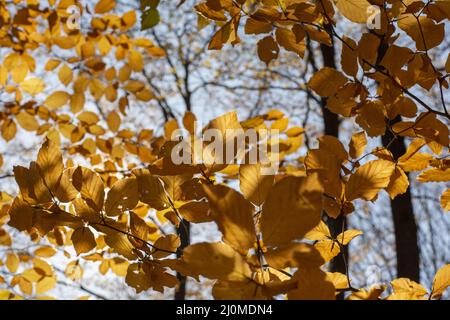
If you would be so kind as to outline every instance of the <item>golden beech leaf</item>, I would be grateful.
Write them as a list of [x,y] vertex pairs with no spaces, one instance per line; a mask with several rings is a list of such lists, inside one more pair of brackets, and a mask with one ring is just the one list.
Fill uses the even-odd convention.
[[352,201],[356,199],[361,198],[369,201],[375,198],[380,190],[387,187],[389,185],[390,179],[395,169],[395,165],[393,162],[385,160],[374,160],[365,164],[357,169],[356,172],[351,175],[345,187],[346,201]]
[[14,199],[14,200],[9,210],[10,222],[9,220],[8,225],[15,228],[20,231],[30,230],[33,225],[33,222],[35,213],[33,208],[19,196]]
[[160,179],[156,176],[152,175],[149,170],[145,169],[139,169],[133,171],[133,172],[137,178],[138,188],[140,196],[140,200],[145,203],[149,205],[153,208],[157,210],[162,210],[167,209],[170,205],[162,183]]
[[344,35],[343,40],[349,45],[342,45],[342,49],[341,62],[342,69],[347,75],[351,76],[356,77],[358,70],[358,55],[357,46],[356,42],[352,39]]
[[57,282],[57,280],[56,275],[52,274],[51,276],[47,276],[43,278],[38,282],[36,284],[36,294],[40,295],[52,289],[56,286]]
[[260,229],[262,233],[264,244],[271,246],[278,246],[288,244],[293,240],[303,238],[307,232],[311,230],[319,224],[321,218],[322,204],[322,196],[323,188],[319,181],[317,174],[313,174],[307,177],[286,177],[273,186],[269,192],[263,207],[260,220]]
[[39,257],[48,258],[53,256],[58,252],[53,247],[49,246],[46,246],[39,248],[34,251],[34,254]]
[[356,292],[354,292],[346,299],[351,300],[378,300],[381,295],[385,290],[387,286],[381,285],[383,286],[372,286],[368,291],[364,289],[361,289]]
[[42,79],[36,78],[30,78],[20,83],[20,88],[32,96],[34,96],[43,91],[45,87],[44,81]]
[[132,234],[141,239],[145,241],[147,241],[149,235],[154,233],[158,230],[157,229],[153,227],[151,227],[141,218],[135,213],[131,211],[130,214],[130,230]]
[[257,45],[258,47],[258,55],[261,61],[265,62],[267,66],[272,60],[273,60],[277,58],[279,53],[279,47],[277,43],[272,36],[267,36],[259,41]]
[[295,268],[299,267],[302,268],[318,268],[326,263],[321,254],[316,248],[315,246],[309,244],[303,243],[293,243],[288,245],[276,248],[276,249],[269,248],[264,256],[269,266],[276,269]]
[[48,108],[52,110],[60,108],[68,102],[70,98],[70,96],[67,92],[63,91],[57,91],[48,96],[44,103]]
[[79,112],[83,109],[85,102],[85,98],[84,93],[74,93],[70,98],[70,106],[71,112],[75,114]]
[[115,216],[119,215],[125,211],[133,209],[137,204],[139,200],[138,184],[136,178],[127,178],[116,181],[109,191],[106,199],[105,206],[105,211],[108,216]]
[[445,190],[440,199],[440,203],[442,208],[446,211],[450,211],[450,188],[446,190]]
[[360,157],[363,153],[365,149],[367,144],[367,140],[366,136],[364,132],[358,132],[353,135],[349,144],[349,155],[354,159],[356,159]]
[[389,300],[415,300],[420,299],[427,294],[427,290],[421,285],[413,281],[406,278],[399,278],[391,281],[391,285],[393,289],[393,294],[388,297]]
[[194,223],[200,223],[214,221],[213,217],[209,211],[209,206],[207,202],[199,201],[193,201],[185,204],[181,206],[178,210],[180,214],[186,221]]
[[28,131],[35,131],[39,128],[39,124],[35,117],[27,112],[23,111],[16,116],[17,121],[22,128]]
[[79,193],[79,191],[73,186],[72,182],[72,178],[73,174],[76,169],[77,168],[68,168],[62,172],[57,189],[55,190],[54,191],[54,195],[62,202],[68,203],[75,199]]
[[144,64],[142,55],[139,51],[133,50],[131,50],[128,58],[129,65],[133,71],[138,72],[142,71],[144,67]]
[[96,245],[95,237],[90,228],[86,227],[80,227],[82,228],[77,228],[72,234],[71,239],[75,249],[77,255],[88,252],[95,248],[97,244]]
[[216,186],[205,185],[204,190],[209,202],[211,209],[213,212],[213,217],[223,235],[224,241],[236,250],[244,252],[253,247],[256,240],[255,228],[253,219],[254,207],[239,193],[233,189],[222,185],[214,185]]
[[435,276],[432,289],[431,298],[435,299],[439,299],[447,288],[448,287],[450,286],[450,264],[445,265],[445,266],[438,270]]
[[437,24],[430,18],[423,15],[417,18],[411,13],[406,14],[402,15],[398,18],[398,24],[399,28],[406,32],[411,38],[415,41],[417,49],[421,51],[426,51],[433,48],[437,46],[444,40],[445,34],[445,24]]
[[11,119],[5,119],[7,120],[3,121],[1,128],[1,133],[4,140],[8,142],[14,138],[17,132],[17,127],[15,122]]
[[346,230],[345,232],[341,233],[337,236],[336,235],[336,240],[342,245],[348,245],[350,241],[359,236],[363,234],[361,231],[352,229],[353,230]]
[[450,180],[450,168],[444,169],[433,168],[422,172],[417,178],[417,182],[418,181],[422,183],[429,182],[445,182]]
[[327,274],[318,268],[309,268],[307,269],[299,269],[294,275],[293,279],[297,281],[297,286],[295,289],[288,292],[288,298],[291,300],[335,300],[335,288],[333,283],[331,279],[327,276]]
[[306,46],[304,41],[297,43],[296,37],[293,31],[290,30],[285,28],[277,28],[275,34],[276,36],[276,40],[279,46],[283,47],[285,50],[293,52],[297,54],[301,57],[303,57],[305,52]]
[[63,173],[64,167],[62,155],[60,147],[57,143],[52,140],[47,138],[42,146],[39,151],[36,162],[39,168],[39,171],[44,183],[53,193],[57,191],[59,187],[60,179]]
[[332,239],[331,233],[328,227],[324,221],[320,221],[320,223],[314,228],[308,232],[305,236],[306,239],[315,241],[319,241],[328,239]]
[[108,12],[114,9],[116,5],[116,0],[101,0],[96,4],[94,9],[95,13],[100,14]]
[[340,88],[347,83],[347,78],[340,72],[333,68],[325,67],[315,73],[308,83],[308,87],[313,90],[318,94],[323,97],[328,97],[334,95],[338,90]]
[[402,168],[396,166],[395,170],[392,176],[391,177],[389,184],[386,188],[386,190],[393,200],[396,196],[400,194],[404,194],[407,190],[409,186],[409,182],[408,177],[405,173]]
[[274,180],[274,175],[263,174],[264,167],[259,163],[255,164],[245,164],[241,165],[239,169],[239,173],[240,189],[246,199],[259,206],[265,201],[267,194],[269,190],[273,184]]
[[80,192],[83,199],[87,201],[88,204],[93,206],[99,212],[103,207],[105,191],[103,182],[99,175],[92,171],[84,167],[79,166],[74,170],[72,177],[72,182],[74,187]]
[[192,271],[207,278],[232,281],[244,281],[250,279],[252,274],[250,267],[241,255],[236,252],[232,247],[224,243],[198,243],[184,248],[182,259],[183,263]]
[[421,139],[414,139],[409,145],[405,154],[401,156],[398,160],[398,164],[404,171],[408,172],[415,171],[419,171],[424,169],[428,167],[431,160],[432,160],[432,155],[425,153],[420,153],[419,150],[426,145],[425,141]]
[[116,132],[119,130],[121,122],[121,119],[119,115],[116,111],[112,111],[107,117],[107,119],[106,119],[108,127],[111,131]]
[[356,23],[367,23],[369,17],[368,8],[372,5],[366,0],[335,0],[336,6],[341,14],[349,20]]
[[20,261],[18,256],[14,253],[11,252],[6,255],[6,260],[5,264],[8,270],[12,273],[16,273],[17,269],[18,271]]
[[245,29],[245,33],[248,34],[254,34],[269,33],[272,29],[273,28],[272,23],[258,20],[257,20],[250,17],[246,20]]
[[450,73],[450,55],[449,53],[446,63],[445,68],[447,73]]
[[180,238],[177,235],[173,234],[168,234],[170,235],[162,236],[154,242],[154,247],[153,251],[152,256],[157,259],[163,258],[171,254],[170,252],[176,252],[177,249],[181,244]]
[[105,227],[102,231],[105,232],[105,243],[110,247],[116,252],[121,255],[130,260],[135,260],[136,256],[133,251],[134,247],[128,238],[128,236],[122,232]]
[[71,82],[72,82],[73,77],[73,73],[71,68],[65,64],[59,69],[58,74],[58,75],[60,82],[66,86]]

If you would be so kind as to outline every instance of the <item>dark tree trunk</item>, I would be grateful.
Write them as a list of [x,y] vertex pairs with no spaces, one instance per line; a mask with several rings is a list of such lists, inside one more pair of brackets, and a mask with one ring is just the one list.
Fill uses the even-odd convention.
[[[418,282],[420,281],[420,253],[418,244],[417,227],[414,214],[410,188],[405,193],[398,196],[393,200],[391,200],[391,208],[392,212],[396,243],[397,267],[397,277],[405,277]],[[399,136],[396,139],[391,132],[387,132],[382,138],[383,145],[388,148],[396,160],[406,152],[406,148],[404,138]],[[397,117],[394,122],[401,121]]]
[[[178,259],[182,256],[183,250],[186,247],[190,244],[190,223],[183,219],[177,228],[177,233],[180,238],[180,242],[181,242],[180,246],[177,251],[177,257]],[[178,271],[176,275],[179,282],[179,285],[175,292],[174,300],[185,300],[186,294],[186,277],[180,273]]]

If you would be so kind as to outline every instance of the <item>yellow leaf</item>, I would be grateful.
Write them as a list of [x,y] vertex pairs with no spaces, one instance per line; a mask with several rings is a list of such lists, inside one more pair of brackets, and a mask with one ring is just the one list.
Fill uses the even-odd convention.
[[367,144],[367,140],[366,136],[364,132],[358,132],[353,135],[349,144],[349,155],[354,159],[356,159],[360,157],[363,153],[365,149]]
[[104,229],[106,234],[105,239],[106,244],[119,254],[130,260],[135,260],[136,256],[133,252],[134,248],[127,235],[121,232],[107,228]]
[[39,93],[43,91],[45,87],[44,81],[42,79],[36,78],[30,78],[20,83],[20,88],[32,96],[34,96]]
[[327,274],[321,270],[317,268],[310,268],[308,269],[299,269],[294,275],[293,279],[297,281],[297,288],[288,292],[288,298],[291,300],[335,300],[335,288],[333,283],[331,279],[327,277]]
[[316,174],[313,174],[307,177],[286,177],[272,187],[268,194],[262,210],[260,221],[260,227],[265,245],[276,246],[287,244],[293,240],[303,238],[305,234],[319,224],[321,216],[322,206],[322,195],[323,189]]
[[296,267],[305,268],[317,268],[321,266],[326,263],[321,254],[316,248],[315,246],[309,244],[303,243],[295,243],[273,249],[269,248],[264,255],[264,257],[270,267],[280,270],[287,268],[298,268]]
[[392,176],[391,177],[389,184],[386,188],[386,190],[392,199],[394,199],[397,195],[402,194],[404,194],[407,190],[409,185],[409,181],[407,176],[404,171],[400,167],[396,166],[395,170]]
[[246,199],[259,206],[265,201],[267,194],[269,190],[273,184],[274,180],[274,175],[263,174],[264,167],[259,163],[257,164],[245,164],[241,165],[239,169],[239,173],[240,189]]
[[85,102],[85,97],[83,93],[74,93],[70,98],[70,104],[71,112],[75,114],[82,110],[84,106]]
[[21,111],[16,117],[17,121],[22,128],[28,131],[35,131],[39,128],[39,124],[35,117],[27,112],[25,111]]
[[207,202],[199,201],[192,201],[181,206],[178,210],[180,214],[186,221],[196,223],[208,222],[213,221],[213,218],[209,211],[209,206]]
[[5,264],[7,268],[11,273],[15,273],[18,270],[20,261],[18,256],[14,253],[11,252],[6,255],[6,260]]
[[56,276],[54,275],[50,276],[45,277],[36,284],[36,294],[38,294],[38,295],[46,292],[54,288],[57,282]]
[[242,281],[250,279],[252,274],[250,267],[241,255],[239,254],[226,244],[222,243],[199,243],[186,247],[183,252],[182,261],[191,270],[197,274],[211,279],[215,279],[233,281]]
[[70,202],[76,198],[79,193],[79,191],[73,186],[72,181],[73,172],[75,171],[75,168],[70,168],[65,170],[64,170],[59,181],[59,183],[58,187],[54,192],[55,196],[62,202],[66,202],[64,203]]
[[131,50],[128,58],[129,64],[132,70],[136,72],[139,72],[143,70],[144,66],[143,58],[141,53],[135,50]]
[[313,90],[318,94],[323,97],[328,97],[334,95],[338,90],[340,88],[347,82],[347,78],[340,72],[332,68],[326,67],[315,73],[308,83],[308,87]]
[[[163,258],[171,254],[171,253],[168,252],[176,252],[177,248],[179,247],[181,243],[180,239],[177,235],[173,234],[170,234],[166,236],[162,236],[155,241],[152,256],[157,259]],[[161,249],[163,250],[158,250]]]
[[267,66],[272,60],[273,60],[277,58],[279,53],[279,48],[277,43],[272,36],[268,36],[258,41],[257,45],[258,47],[258,55],[261,61],[265,62]]
[[420,298],[427,294],[427,290],[421,285],[413,281],[406,278],[400,278],[392,281],[391,282],[392,287],[394,292],[389,298],[395,300],[415,300]]
[[53,110],[61,107],[66,104],[69,100],[70,96],[67,92],[63,91],[57,91],[48,96],[44,103],[49,109]]
[[438,299],[441,297],[444,292],[450,285],[450,264],[448,264],[438,270],[435,276],[432,289],[431,298]]
[[77,255],[88,252],[95,248],[96,244],[95,237],[90,228],[86,227],[80,227],[82,228],[77,228],[72,234],[71,239],[75,249]]
[[369,20],[368,8],[372,5],[368,1],[364,0],[335,0],[336,6],[341,14],[348,19],[353,22],[358,23],[365,23]]
[[166,195],[163,185],[161,181],[158,177],[153,175],[146,169],[139,169],[133,171],[137,178],[139,194],[140,194],[140,200],[145,203],[150,205],[153,208],[157,210],[163,210],[169,208],[169,202]]
[[58,188],[59,182],[64,169],[63,161],[60,146],[52,140],[46,139],[39,151],[36,163],[38,165],[40,174],[45,184],[52,192],[56,192]]
[[404,31],[415,41],[417,49],[421,51],[426,51],[433,48],[437,46],[444,40],[445,34],[445,24],[436,24],[433,20],[428,17],[421,15],[417,20],[413,13],[409,14],[405,14],[398,17],[398,26]]
[[36,249],[34,252],[34,254],[39,257],[47,258],[51,257],[55,255],[57,251],[52,247],[50,246],[47,246]]
[[356,42],[352,39],[344,35],[343,39],[347,45],[343,44],[342,46],[342,50],[341,63],[342,69],[347,75],[351,76],[356,77],[358,70],[358,50]]
[[158,229],[150,227],[146,222],[135,213],[134,212],[130,212],[130,230],[132,234],[141,239],[145,241],[147,241],[150,234],[155,233]]
[[139,200],[138,184],[136,178],[127,178],[116,181],[109,191],[106,199],[105,206],[105,211],[108,216],[115,216],[119,215],[127,210],[133,209],[137,204]]
[[96,4],[94,9],[95,13],[100,14],[108,12],[114,9],[116,5],[116,1],[114,0],[101,0]]
[[9,141],[13,139],[15,136],[17,132],[17,127],[15,122],[11,119],[5,119],[7,120],[3,121],[1,128],[2,137],[3,137],[5,141]]
[[351,201],[360,198],[370,201],[374,199],[382,188],[386,188],[389,184],[390,178],[394,172],[395,168],[395,164],[393,162],[385,160],[374,160],[365,164],[357,169],[356,172],[351,175],[345,187],[346,200]]
[[110,130],[114,132],[117,132],[120,127],[121,121],[121,119],[119,115],[116,111],[112,111],[107,117],[107,123]]
[[305,41],[299,42],[298,43],[295,35],[294,32],[288,29],[284,28],[277,28],[275,34],[277,43],[286,50],[289,51],[293,52],[297,54],[301,57],[303,57],[306,48]]
[[86,168],[82,167],[77,167],[74,172],[72,178],[72,182],[74,186],[81,194],[88,204],[92,206],[99,211],[103,208],[104,198],[104,187],[102,179],[98,175],[92,171]]
[[442,169],[434,168],[422,172],[417,178],[417,182],[418,181],[422,183],[429,182],[443,182],[450,181],[450,168],[446,169]]
[[363,234],[364,233],[358,230],[353,230],[353,229],[351,230],[346,230],[345,232],[341,233],[337,236],[336,235],[336,240],[342,245],[348,245],[350,241],[359,236]]
[[269,33],[272,29],[272,23],[258,20],[249,17],[246,22],[245,27],[245,33],[248,34],[254,34]]
[[241,194],[230,188],[222,185],[214,185],[216,186],[205,185],[204,190],[209,202],[211,209],[213,212],[213,217],[223,235],[224,241],[236,250],[244,252],[253,247],[256,240],[256,236],[253,218],[254,208]]
[[450,188],[443,192],[440,200],[441,206],[445,211],[450,211]]
[[62,83],[66,86],[71,82],[73,78],[73,74],[72,69],[65,64],[59,69],[58,74],[58,76],[61,83]]

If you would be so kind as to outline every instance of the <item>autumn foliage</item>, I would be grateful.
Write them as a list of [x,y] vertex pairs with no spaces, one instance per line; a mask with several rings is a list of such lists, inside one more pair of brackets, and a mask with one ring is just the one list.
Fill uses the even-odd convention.
[[[195,9],[204,23],[217,25],[207,49],[216,50],[248,40],[256,42],[255,57],[267,65],[275,62],[282,51],[288,51],[303,59],[309,42],[330,46],[339,42],[339,69],[324,67],[313,72],[306,85],[310,93],[325,99],[329,110],[343,118],[353,118],[359,128],[347,144],[330,135],[319,136],[316,147],[304,148],[303,137],[306,129],[292,123],[290,116],[275,108],[246,119],[240,119],[234,110],[212,120],[203,128],[195,128],[195,121],[202,116],[187,110],[180,118],[168,116],[162,131],[151,127],[135,130],[123,127],[131,101],[147,102],[160,99],[142,76],[146,64],[163,57],[167,53],[147,37],[130,37],[129,31],[140,22],[145,30],[159,23],[158,2],[142,1],[141,10],[118,13],[115,0],[100,0],[89,14],[89,24],[84,30],[70,29],[67,22],[72,18],[66,9],[73,5],[85,8],[73,0],[49,1],[48,6],[34,0],[0,3],[0,41],[2,48],[0,71],[0,89],[9,99],[1,101],[0,124],[3,144],[14,142],[20,130],[42,138],[36,155],[24,166],[15,164],[11,172],[16,182],[14,194],[1,193],[0,244],[9,247],[15,240],[11,230],[19,230],[33,243],[39,243],[32,256],[9,251],[1,264],[13,277],[0,277],[7,287],[0,291],[0,298],[42,297],[58,283],[55,267],[64,269],[68,278],[77,281],[84,275],[78,260],[100,262],[99,272],[105,275],[110,269],[138,292],[179,287],[181,278],[212,279],[212,296],[217,299],[335,299],[341,292],[350,299],[440,299],[450,282],[450,265],[440,265],[432,286],[427,288],[407,278],[392,279],[389,291],[385,284],[371,289],[355,288],[348,273],[328,272],[327,266],[362,231],[349,229],[333,237],[325,220],[353,214],[357,202],[376,202],[380,193],[385,192],[393,199],[406,192],[413,178],[422,183],[445,183],[450,181],[450,162],[448,158],[450,115],[444,102],[449,85],[450,57],[443,68],[428,54],[443,43],[450,16],[450,3],[446,1],[286,0],[274,1],[218,0],[196,1]],[[203,129],[218,129],[225,143],[230,141],[226,129],[252,130],[275,129],[279,131],[277,173],[263,174],[264,163],[220,163],[212,162],[176,164],[171,157],[178,142],[171,138],[177,129],[185,130],[184,140],[194,145]],[[215,223],[222,236],[220,242],[182,243],[177,229],[207,222]],[[357,40],[343,34],[338,24],[366,25],[367,8],[372,5],[380,9],[380,27],[371,30],[362,28]],[[397,158],[385,146],[372,146],[369,140],[386,134],[410,139],[406,153]],[[67,266],[53,266],[45,260],[53,255],[61,247],[71,260]],[[429,104],[418,91],[425,92],[438,89],[442,105]],[[450,210],[450,188],[439,197],[444,211]],[[115,107],[106,113],[96,104],[102,100]],[[52,89],[41,73],[50,75],[59,89]],[[160,224],[173,225],[173,233],[161,233]],[[246,144],[246,152],[259,147]],[[72,255],[65,249],[73,247]]]

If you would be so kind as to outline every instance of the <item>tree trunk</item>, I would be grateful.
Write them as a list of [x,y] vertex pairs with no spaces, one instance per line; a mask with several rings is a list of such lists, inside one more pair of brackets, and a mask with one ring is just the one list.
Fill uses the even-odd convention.
[[[184,248],[190,244],[190,223],[183,219],[177,228],[177,233],[180,238],[180,242],[181,242],[180,246],[177,251],[177,259],[181,258]],[[177,300],[185,300],[186,296],[186,277],[180,273],[178,271],[176,275],[180,285],[176,288],[174,299]]]
[[[410,188],[404,193],[391,200],[391,207],[395,234],[397,263],[397,277],[405,277],[418,282],[420,281],[420,253],[418,244],[417,227],[414,214]],[[387,132],[382,138],[383,145],[391,152],[396,160],[406,152],[406,148],[404,138],[399,136],[396,139],[391,132]],[[398,117],[394,122],[401,121]]]

